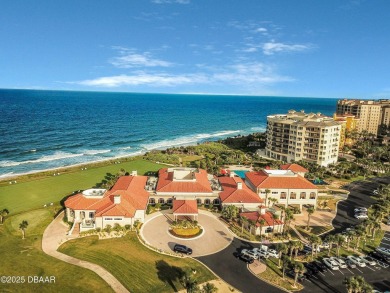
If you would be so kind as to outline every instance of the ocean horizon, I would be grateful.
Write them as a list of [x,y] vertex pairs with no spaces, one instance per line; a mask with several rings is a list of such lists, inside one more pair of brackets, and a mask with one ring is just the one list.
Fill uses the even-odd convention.
[[27,90],[0,89],[0,128],[1,132],[0,167],[0,177],[5,177],[121,157],[138,155],[153,150],[184,145],[192,145],[206,141],[212,141],[234,136],[266,131],[266,115],[283,114],[290,110],[320,113],[331,116],[335,112],[337,99],[331,98],[286,97],[231,95],[185,94],[164,94],[142,93]]

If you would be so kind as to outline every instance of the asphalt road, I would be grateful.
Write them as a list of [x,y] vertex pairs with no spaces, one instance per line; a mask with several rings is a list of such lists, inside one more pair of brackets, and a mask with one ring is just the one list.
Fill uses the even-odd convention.
[[347,199],[338,203],[337,216],[333,219],[332,224],[335,229],[330,233],[338,233],[346,229],[359,223],[364,220],[359,220],[354,217],[354,208],[361,207],[368,207],[376,202],[376,200],[372,198],[373,192],[381,184],[390,184],[390,177],[381,177],[377,178],[374,178],[369,181],[362,181],[354,182],[345,187],[343,187],[351,192]]
[[252,249],[253,245],[247,242],[235,238],[229,246],[223,250],[215,254],[196,258],[206,265],[220,277],[237,289],[245,293],[260,292],[264,292],[271,293],[275,292],[279,293],[283,291],[255,277],[247,268],[247,264],[241,260],[235,258],[234,253],[239,252],[245,248]]

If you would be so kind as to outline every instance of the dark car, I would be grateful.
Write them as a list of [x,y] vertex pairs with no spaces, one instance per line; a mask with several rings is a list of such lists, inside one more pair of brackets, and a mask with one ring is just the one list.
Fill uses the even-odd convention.
[[313,265],[318,268],[318,270],[322,272],[326,272],[327,270],[327,269],[326,265],[319,261],[315,261],[311,263],[313,264]]
[[371,255],[371,257],[384,262],[390,263],[390,257],[381,253],[377,251],[373,251],[368,254],[370,257]]
[[310,271],[314,274],[318,274],[319,273],[319,269],[312,263],[304,263],[305,268],[309,271]]
[[192,254],[192,249],[184,245],[176,244],[173,249],[174,253],[175,252],[181,253],[189,255]]
[[[286,275],[294,279],[295,279],[295,274],[294,270],[288,270],[290,271],[286,271]],[[299,274],[297,280],[299,280],[297,281],[301,283],[306,280],[306,276],[303,274]]]
[[252,264],[254,261],[254,259],[248,255],[246,254],[245,254],[240,253],[236,254],[236,257],[240,259],[249,264]]

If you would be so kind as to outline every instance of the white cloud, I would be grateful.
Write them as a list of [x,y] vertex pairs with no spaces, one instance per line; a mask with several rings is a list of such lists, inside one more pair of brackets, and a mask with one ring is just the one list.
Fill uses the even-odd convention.
[[255,32],[262,33],[266,33],[268,30],[266,28],[262,27],[255,29]]
[[304,51],[310,49],[311,47],[310,45],[294,44],[287,44],[274,42],[272,41],[273,42],[268,42],[263,44],[262,46],[263,52],[265,55],[273,55],[274,53],[285,52],[295,52]]
[[90,80],[86,80],[74,83],[87,86],[104,87],[109,87],[132,86],[144,85],[157,86],[175,86],[183,84],[200,83],[207,83],[207,78],[200,74],[177,75],[163,74],[155,74],[139,73],[141,74],[129,75],[123,75],[102,77]]
[[148,52],[146,52],[142,54],[133,53],[126,50],[125,51],[121,51],[123,55],[118,57],[115,57],[110,60],[110,63],[116,67],[121,68],[146,67],[168,67],[173,65],[173,64],[167,61],[152,58]]

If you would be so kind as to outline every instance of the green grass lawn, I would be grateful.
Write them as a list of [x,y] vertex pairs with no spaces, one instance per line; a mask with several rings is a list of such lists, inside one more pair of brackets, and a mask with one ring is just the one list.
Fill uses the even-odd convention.
[[[0,257],[1,261],[0,272],[0,276],[24,276],[26,281],[22,284],[6,284],[2,283],[0,287],[0,292],[114,292],[97,274],[89,270],[65,263],[45,254],[41,248],[41,241],[44,230],[53,218],[54,208],[50,208],[35,210],[8,217],[5,221],[4,225],[0,225]],[[55,283],[49,284],[38,284],[28,283],[28,276],[32,276],[55,277]],[[29,224],[26,230],[26,239],[22,240],[22,235],[19,229],[19,223],[24,220],[27,220]]]
[[89,168],[83,171],[79,170],[75,172],[67,173],[58,176],[54,176],[28,181],[21,182],[16,184],[0,186],[0,209],[6,208],[13,214],[24,211],[39,208],[48,203],[58,203],[66,196],[77,190],[81,190],[89,188],[100,182],[107,173],[116,174],[122,168],[129,172],[137,169],[139,176],[151,171],[155,171],[166,166],[139,159],[121,163],[94,168]]
[[198,155],[179,155],[181,158],[183,162],[188,162],[197,161],[203,159],[203,157]]
[[[98,240],[97,236],[86,237],[69,241],[60,246],[59,251],[77,258],[89,261],[100,265],[109,271],[131,292],[171,292],[184,289],[180,282],[180,275],[184,272],[189,272],[197,281],[199,284],[216,278],[209,270],[199,263],[191,259],[183,259],[162,255],[150,250],[142,245],[137,238],[135,232],[134,231],[122,238]],[[192,274],[192,270],[196,270],[196,274]]]

